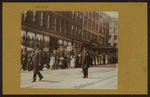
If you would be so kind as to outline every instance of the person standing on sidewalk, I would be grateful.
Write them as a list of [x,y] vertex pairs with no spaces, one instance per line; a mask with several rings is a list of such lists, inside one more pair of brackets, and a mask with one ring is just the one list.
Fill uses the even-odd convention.
[[42,52],[39,48],[39,45],[36,43],[35,42],[34,49],[35,49],[32,59],[34,66],[33,77],[33,81],[31,82],[35,82],[36,81],[36,77],[38,73],[39,78],[39,82],[43,77],[39,70],[39,66],[41,65],[42,57]]

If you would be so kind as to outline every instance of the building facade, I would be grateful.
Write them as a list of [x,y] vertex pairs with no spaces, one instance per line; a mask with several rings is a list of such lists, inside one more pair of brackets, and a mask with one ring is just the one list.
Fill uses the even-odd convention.
[[81,51],[83,43],[87,44],[91,44],[94,46],[108,45],[110,27],[109,26],[109,19],[110,17],[106,14],[102,12],[92,11],[28,11],[25,10],[21,12],[22,16],[21,25],[21,43],[22,47],[33,48],[34,43],[39,43],[41,49],[48,51],[53,52],[53,50],[59,50],[68,46],[72,46],[77,50]]
[[110,37],[109,41],[109,45],[114,47],[117,48],[118,48],[118,18],[111,18],[109,22],[109,33]]

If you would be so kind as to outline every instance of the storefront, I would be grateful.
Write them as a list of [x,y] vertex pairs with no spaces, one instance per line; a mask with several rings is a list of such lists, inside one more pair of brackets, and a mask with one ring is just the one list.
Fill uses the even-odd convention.
[[49,36],[44,35],[40,34],[36,34],[35,32],[26,32],[25,30],[21,30],[21,45],[22,49],[26,47],[26,48],[30,48],[31,51],[34,47],[34,44],[37,43],[39,44],[40,49],[44,50],[45,51],[49,51],[49,48],[50,40]]
[[39,29],[24,25],[22,25],[21,36],[21,48],[25,48],[26,47],[32,49],[34,48],[34,44],[37,43],[39,44],[40,49],[42,49],[44,51],[52,53],[57,51],[61,51],[66,49],[66,47],[70,46],[74,46],[74,51],[76,52],[80,52],[81,50],[82,42],[71,39],[62,35],[58,35],[56,32],[56,34],[52,32],[52,33],[45,31]]

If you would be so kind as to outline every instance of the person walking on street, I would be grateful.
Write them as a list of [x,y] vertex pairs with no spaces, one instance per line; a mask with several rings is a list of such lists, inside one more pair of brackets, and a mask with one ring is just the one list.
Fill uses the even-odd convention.
[[84,50],[86,49],[84,48],[82,56],[83,56],[82,59],[82,67],[81,65],[83,72],[83,76],[84,74],[83,78],[88,78],[88,71],[89,65],[92,61],[92,57],[91,60],[91,62],[89,62],[90,56],[88,52]]
[[39,67],[41,64],[42,59],[41,61],[42,53],[42,52],[39,48],[39,44],[38,46],[37,42],[34,46],[35,51],[34,52],[32,59],[34,66],[33,77],[33,81],[31,82],[35,82],[36,80],[37,73],[39,77],[39,82],[43,77],[39,70]]

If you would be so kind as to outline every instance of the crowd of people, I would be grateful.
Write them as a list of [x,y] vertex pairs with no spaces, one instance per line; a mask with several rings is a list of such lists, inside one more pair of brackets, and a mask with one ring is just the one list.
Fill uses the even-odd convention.
[[39,50],[39,45],[36,43],[34,46],[34,51],[29,51],[27,52],[26,48],[21,51],[21,65],[23,70],[27,70],[29,71],[33,70],[33,78],[32,82],[34,82],[36,81],[36,77],[38,74],[39,78],[39,81],[44,78],[42,74],[41,74],[39,70],[42,70],[44,65],[46,64],[47,65],[47,69],[51,69],[52,70],[57,69],[70,68],[81,67],[83,72],[83,78],[88,78],[88,69],[90,66],[103,64],[107,64],[115,62],[117,62],[117,55],[116,57],[114,56],[110,57],[110,55],[102,55],[99,53],[94,53],[93,51],[89,50],[84,47],[84,48],[81,53],[74,53],[73,50],[71,52],[67,53],[66,53],[63,51],[58,52],[57,50],[55,53],[53,53],[45,52],[40,49]]
[[[81,67],[82,61],[82,52],[78,53],[71,52],[71,53],[60,52],[56,51],[57,52],[53,53],[42,51],[42,56],[41,54],[42,58],[41,63],[42,64],[40,68],[38,69],[41,70],[42,70],[45,65],[48,68],[46,69],[50,69],[52,70],[57,69],[70,68]],[[88,52],[92,58],[92,62],[91,65],[97,65],[106,64],[117,63],[118,61],[118,57],[113,54],[108,54],[102,55],[98,53],[96,53],[92,51],[88,51]],[[27,70],[29,71],[33,70],[33,65],[32,58],[34,51],[28,51],[25,49],[24,48],[21,52],[21,65],[23,70]]]

